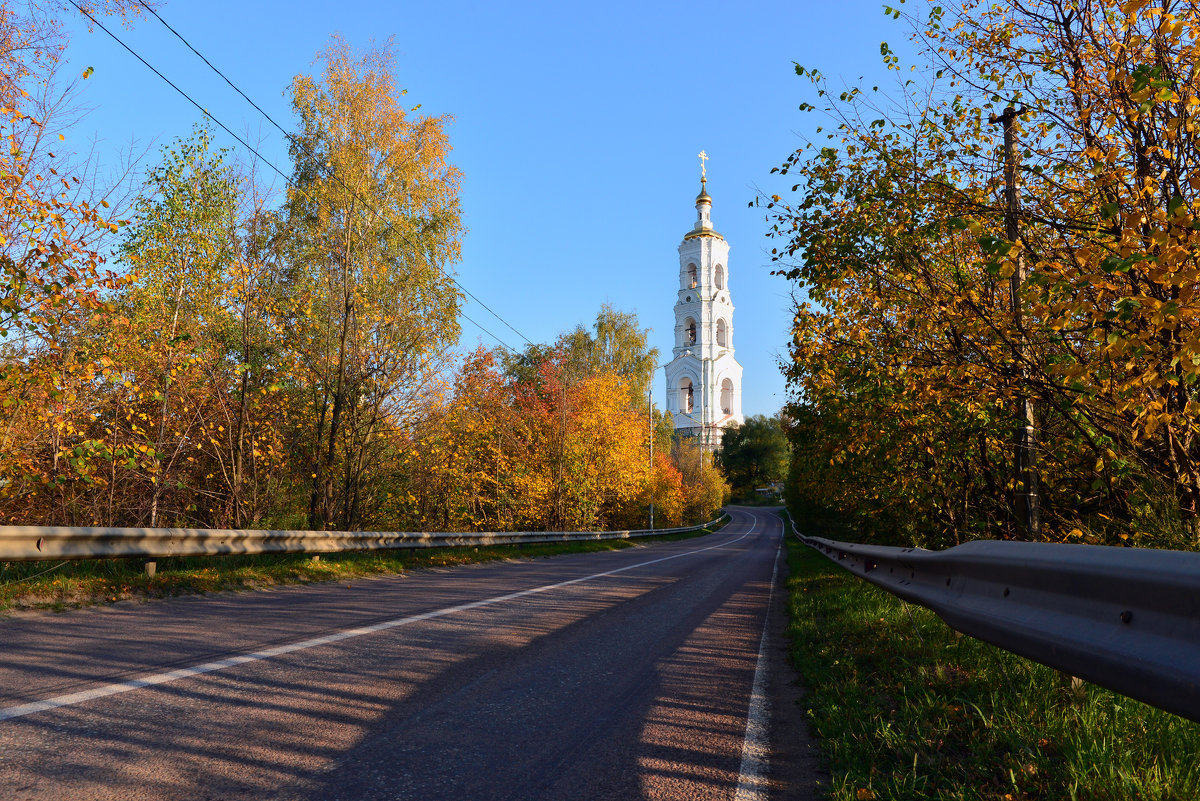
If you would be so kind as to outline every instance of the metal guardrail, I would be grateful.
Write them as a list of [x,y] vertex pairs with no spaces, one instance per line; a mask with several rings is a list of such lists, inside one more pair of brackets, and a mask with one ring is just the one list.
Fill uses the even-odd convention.
[[573,532],[487,532],[465,533],[411,532],[358,532],[223,530],[166,528],[104,528],[0,526],[0,561],[72,560],[98,558],[129,557],[153,559],[177,556],[283,553],[319,554],[337,552],[394,549],[412,549],[625,539],[695,531],[714,525],[729,516],[724,513],[716,519],[696,526],[649,530]]
[[1102,546],[976,540],[941,551],[845,543],[801,535],[792,521],[795,536],[852,573],[905,600],[928,607],[954,629],[1069,674],[1190,719],[1200,722],[1200,553]]

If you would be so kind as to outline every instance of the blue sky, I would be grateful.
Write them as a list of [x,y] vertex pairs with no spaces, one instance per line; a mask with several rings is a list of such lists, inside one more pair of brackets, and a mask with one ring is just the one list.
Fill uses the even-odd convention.
[[[286,91],[294,74],[314,71],[313,60],[335,31],[359,48],[393,38],[399,84],[424,113],[451,114],[452,159],[464,173],[462,198],[467,232],[457,274],[463,284],[533,342],[547,342],[579,323],[590,324],[603,302],[636,313],[667,361],[672,347],[678,244],[694,222],[701,148],[707,152],[714,225],[732,245],[729,266],[737,358],[744,367],[743,407],[747,414],[776,412],[787,398],[777,361],[786,351],[792,304],[788,282],[772,275],[763,213],[746,207],[758,192],[780,192],[791,185],[769,173],[823,121],[796,108],[811,95],[792,62],[818,68],[833,79],[880,81],[880,41],[903,44],[908,30],[874,2],[745,2],[472,3],[455,0],[416,3],[175,0],[158,8],[163,17],[285,128],[292,121]],[[95,68],[81,99],[93,111],[71,130],[69,145],[86,150],[95,139],[100,159],[113,159],[132,142],[153,148],[144,167],[157,163],[157,147],[189,132],[200,113],[108,37],[72,19],[71,69]],[[266,157],[288,171],[285,138],[152,17],[113,31],[234,131],[259,143]],[[469,300],[464,311],[514,348],[524,345],[519,336]],[[461,345],[496,344],[493,338],[464,320]],[[655,376],[655,403],[664,403],[662,371]],[[220,145],[237,145],[219,132]]]

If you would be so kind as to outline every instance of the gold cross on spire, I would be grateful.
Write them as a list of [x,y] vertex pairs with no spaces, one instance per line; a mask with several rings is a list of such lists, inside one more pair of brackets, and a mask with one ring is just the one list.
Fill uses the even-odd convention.
[[710,158],[703,149],[698,155],[701,162],[702,176],[702,180],[706,180],[706,167],[705,162]]

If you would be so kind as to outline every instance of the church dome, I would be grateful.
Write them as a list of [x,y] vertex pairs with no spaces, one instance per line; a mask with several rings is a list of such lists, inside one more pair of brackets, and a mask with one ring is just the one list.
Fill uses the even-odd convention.
[[713,237],[724,240],[722,236],[713,229],[709,216],[712,203],[712,199],[707,192],[706,185],[706,177],[702,175],[701,182],[701,190],[696,199],[696,205],[698,216],[694,228],[683,237],[685,241],[699,237]]

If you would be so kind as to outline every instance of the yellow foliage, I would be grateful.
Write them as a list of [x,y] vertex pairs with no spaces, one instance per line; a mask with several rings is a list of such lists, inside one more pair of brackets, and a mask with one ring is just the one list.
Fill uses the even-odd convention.
[[[793,206],[768,197],[783,274],[801,284],[789,374],[800,401],[791,410],[798,465],[792,485],[806,500],[839,510],[852,525],[879,536],[947,545],[969,536],[1023,536],[1015,508],[1013,444],[1019,398],[1033,398],[1046,536],[1059,539],[1095,527],[1116,543],[1118,530],[1101,513],[1125,522],[1152,513],[1159,497],[1172,496],[1183,519],[1200,516],[1200,421],[1194,396],[1200,376],[1200,306],[1194,289],[1200,278],[1200,146],[1195,138],[1200,72],[1200,9],[1172,5],[1170,16],[1144,2],[1100,2],[1077,14],[1040,13],[1050,7],[972,2],[914,21],[914,40],[943,66],[925,76],[928,86],[893,107],[917,109],[913,115],[871,120],[856,89],[833,101],[818,73],[805,72],[842,122],[832,138],[791,155],[779,170],[793,175],[800,198]],[[993,116],[1015,107],[1020,211],[1012,239],[1005,219],[1002,133]]]

